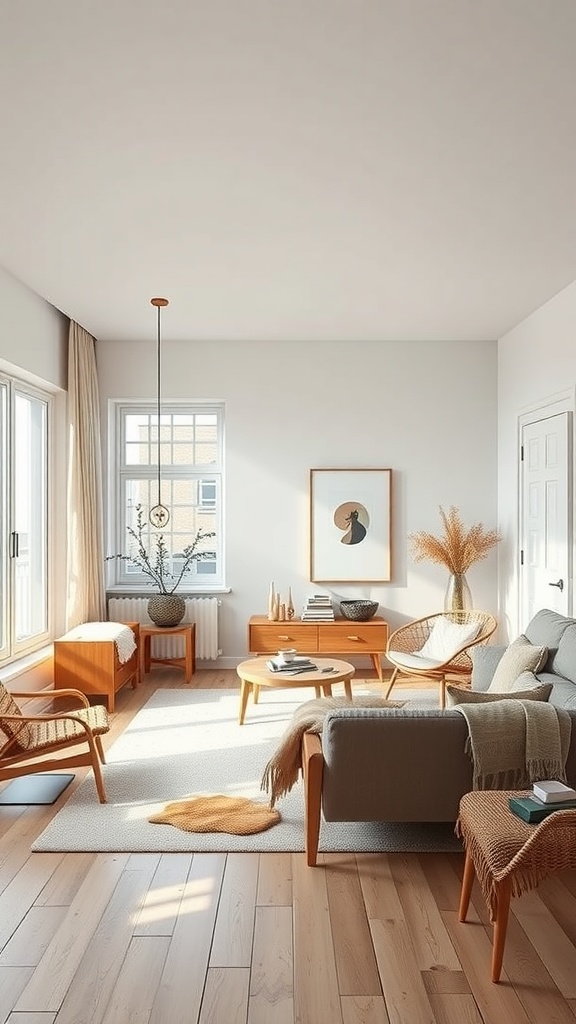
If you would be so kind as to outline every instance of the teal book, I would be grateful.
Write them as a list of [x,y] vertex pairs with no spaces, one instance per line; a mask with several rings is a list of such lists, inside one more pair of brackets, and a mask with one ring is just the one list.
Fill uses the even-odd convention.
[[509,797],[509,807],[512,812],[525,821],[529,823],[539,823],[552,813],[556,811],[576,808],[576,801],[564,801],[556,803],[543,803],[530,797]]

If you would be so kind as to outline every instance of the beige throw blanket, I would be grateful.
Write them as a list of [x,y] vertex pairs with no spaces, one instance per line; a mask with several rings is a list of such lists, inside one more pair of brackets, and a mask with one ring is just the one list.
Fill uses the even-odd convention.
[[567,712],[545,702],[529,700],[505,700],[483,704],[461,704],[451,709],[463,715],[467,722],[469,733],[466,748],[473,760],[473,789],[528,789],[535,780],[548,779],[566,781],[565,768],[570,741],[571,719]]
[[370,696],[357,696],[352,703],[345,697],[327,697],[307,701],[295,710],[291,722],[280,739],[278,747],[264,770],[260,788],[269,793],[270,799],[269,803],[272,808],[278,799],[289,792],[297,782],[301,765],[301,746],[303,734],[307,731],[321,734],[325,717],[330,710],[347,707],[396,708],[403,707],[405,702],[392,701]]

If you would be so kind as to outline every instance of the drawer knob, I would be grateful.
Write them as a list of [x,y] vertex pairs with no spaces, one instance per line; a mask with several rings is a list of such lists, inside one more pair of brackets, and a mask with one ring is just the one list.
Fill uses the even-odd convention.
[[352,641],[357,641],[360,639],[358,635],[350,635],[346,638]]
[[287,635],[278,634],[278,639],[281,640],[286,641],[290,639],[291,638]]

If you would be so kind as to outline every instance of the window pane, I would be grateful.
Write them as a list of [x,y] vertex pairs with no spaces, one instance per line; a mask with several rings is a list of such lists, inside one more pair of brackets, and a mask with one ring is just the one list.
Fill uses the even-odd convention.
[[7,594],[7,568],[6,555],[8,551],[8,535],[6,497],[8,454],[7,423],[7,386],[0,383],[0,656],[5,656],[7,645],[7,615],[8,611]]
[[18,538],[18,552],[15,562],[15,638],[18,643],[47,630],[47,555],[46,532],[47,511],[46,438],[47,407],[45,402],[28,395],[15,393],[14,432],[15,449],[19,456],[15,460],[14,483],[14,525]]

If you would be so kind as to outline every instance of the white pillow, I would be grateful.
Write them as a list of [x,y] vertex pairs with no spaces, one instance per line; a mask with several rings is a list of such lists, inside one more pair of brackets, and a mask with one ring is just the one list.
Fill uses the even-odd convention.
[[521,635],[509,645],[499,662],[489,686],[487,692],[511,692],[517,679],[526,671],[537,673],[546,662],[548,655],[548,647],[532,645],[525,635]]
[[428,638],[419,652],[421,656],[436,660],[443,663],[448,661],[458,651],[477,636],[481,625],[480,621],[462,624],[453,622],[447,617],[442,616],[436,620]]

